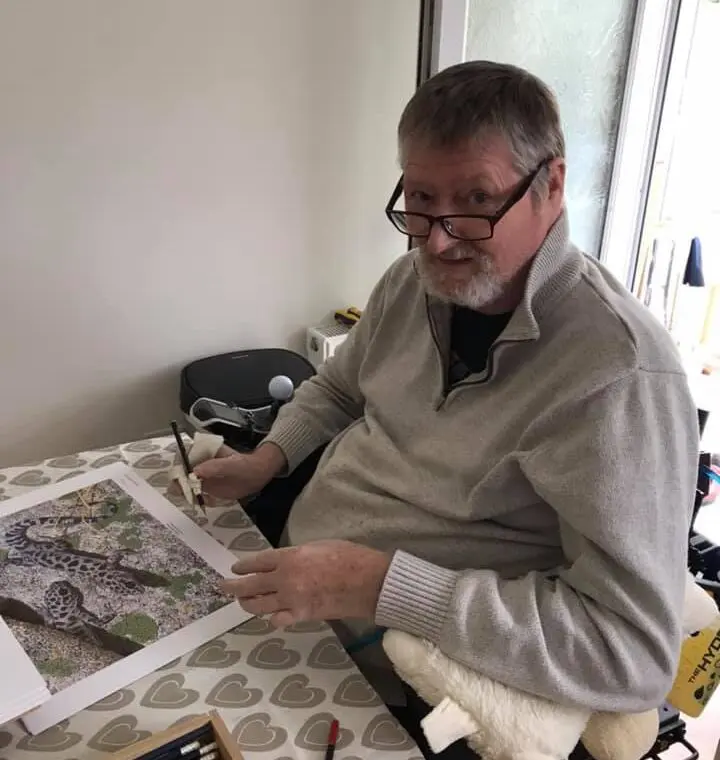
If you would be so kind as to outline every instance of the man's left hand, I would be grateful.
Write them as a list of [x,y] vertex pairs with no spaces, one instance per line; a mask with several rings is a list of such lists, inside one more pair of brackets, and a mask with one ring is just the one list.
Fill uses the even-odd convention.
[[300,621],[317,620],[334,620],[348,618],[373,619],[382,585],[392,559],[388,554],[352,542],[337,540],[324,540],[293,547],[263,551],[247,559],[238,560],[232,567],[232,572],[244,577],[223,580],[221,586],[222,590],[235,596],[246,611],[259,616],[270,615],[270,623],[276,627],[284,627]]

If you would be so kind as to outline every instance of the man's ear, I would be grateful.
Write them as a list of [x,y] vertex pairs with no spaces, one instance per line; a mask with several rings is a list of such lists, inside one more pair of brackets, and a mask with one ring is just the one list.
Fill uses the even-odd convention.
[[564,195],[564,190],[566,171],[566,164],[564,158],[554,158],[548,166],[547,190],[548,194],[547,199],[552,203],[562,207]]

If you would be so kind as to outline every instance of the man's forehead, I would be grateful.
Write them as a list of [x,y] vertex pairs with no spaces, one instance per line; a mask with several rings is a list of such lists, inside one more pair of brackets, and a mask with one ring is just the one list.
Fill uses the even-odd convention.
[[438,147],[411,143],[405,146],[402,164],[403,172],[408,180],[415,178],[464,182],[476,179],[486,179],[500,181],[514,173],[512,155],[505,142],[496,138],[457,147]]

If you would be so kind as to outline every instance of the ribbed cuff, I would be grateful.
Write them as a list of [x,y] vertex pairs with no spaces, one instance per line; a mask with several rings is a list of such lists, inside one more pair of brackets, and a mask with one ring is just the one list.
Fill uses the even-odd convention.
[[322,444],[326,442],[324,438],[318,436],[313,427],[305,423],[302,417],[292,417],[288,419],[278,418],[275,424],[262,442],[273,443],[281,449],[288,463],[288,467],[285,475],[292,473],[297,466]]
[[376,610],[375,621],[378,625],[397,629],[429,640],[434,643],[438,643],[451,603],[459,573],[433,564],[402,551],[398,550],[394,555],[383,585]]

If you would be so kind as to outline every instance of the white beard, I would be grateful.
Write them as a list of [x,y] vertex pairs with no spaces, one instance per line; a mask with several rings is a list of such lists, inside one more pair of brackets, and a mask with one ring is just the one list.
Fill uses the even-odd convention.
[[[475,310],[482,308],[496,301],[504,292],[506,284],[495,272],[492,260],[473,251],[471,255],[480,262],[482,271],[465,282],[443,275],[435,270],[429,260],[429,255],[421,248],[418,252],[416,260],[419,274],[428,293],[444,301]],[[457,258],[467,255],[467,251],[458,245],[455,250]]]

